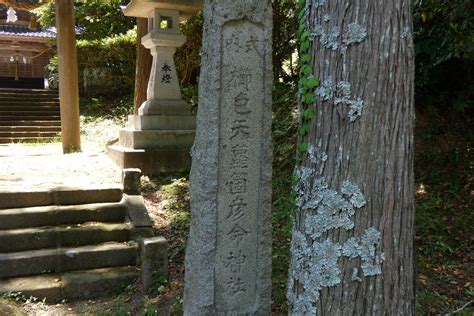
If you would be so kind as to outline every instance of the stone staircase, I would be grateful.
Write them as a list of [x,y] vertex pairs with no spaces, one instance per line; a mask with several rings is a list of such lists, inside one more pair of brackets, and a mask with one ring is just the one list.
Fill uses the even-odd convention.
[[57,92],[45,90],[13,89],[0,89],[0,144],[16,142],[38,142],[49,141],[57,137],[61,130],[59,99]]
[[[89,299],[115,294],[124,290],[126,286],[137,282],[142,276],[140,270],[147,270],[145,259],[140,260],[140,255],[146,253],[143,244],[144,240],[154,245],[155,257],[151,256],[155,269],[165,273],[167,261],[166,256],[166,242],[162,237],[156,244],[156,237],[152,238],[151,222],[141,196],[130,196],[123,194],[120,187],[81,188],[61,187],[48,190],[26,190],[22,192],[0,192],[0,293],[19,292],[52,302],[63,300]],[[158,248],[158,258],[155,252]]]

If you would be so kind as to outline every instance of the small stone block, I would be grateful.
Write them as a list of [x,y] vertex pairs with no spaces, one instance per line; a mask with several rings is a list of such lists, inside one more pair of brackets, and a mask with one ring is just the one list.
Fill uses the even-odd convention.
[[142,282],[144,289],[148,291],[159,276],[163,276],[167,278],[168,268],[168,247],[166,239],[163,237],[153,237],[155,238],[144,239],[140,241],[140,258],[141,266]]
[[152,228],[153,223],[148,213],[144,200],[142,196],[124,195],[121,203],[127,207],[128,212],[128,216],[132,224],[134,229],[139,228]]
[[135,228],[131,230],[131,239],[133,240],[137,240],[145,238],[149,238],[154,237],[154,233],[152,228],[142,227],[140,228]]
[[127,169],[123,169],[122,172],[122,183],[124,188],[124,192],[125,194],[134,195],[139,195],[140,193],[140,181],[142,174],[141,170],[137,168],[131,168]]

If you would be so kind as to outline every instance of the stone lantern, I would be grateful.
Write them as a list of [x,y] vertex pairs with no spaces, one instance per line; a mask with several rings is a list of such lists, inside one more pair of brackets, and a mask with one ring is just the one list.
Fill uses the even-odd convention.
[[202,8],[203,0],[132,0],[123,10],[125,15],[135,17],[148,18],[148,33],[140,41],[152,53],[153,61],[147,91],[147,99],[140,107],[137,115],[129,116],[127,128],[121,129],[118,144],[109,146],[109,154],[121,168],[138,168],[147,173],[152,173],[189,170],[191,160],[189,152],[194,141],[196,122],[195,116],[191,114],[190,107],[182,98],[174,60],[174,55],[177,49],[185,43],[186,37],[179,34],[179,23]]

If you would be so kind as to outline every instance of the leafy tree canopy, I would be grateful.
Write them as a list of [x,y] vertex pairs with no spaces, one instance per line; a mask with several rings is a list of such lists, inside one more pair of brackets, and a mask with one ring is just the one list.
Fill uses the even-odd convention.
[[[80,31],[80,37],[83,39],[99,39],[118,34],[125,34],[129,30],[133,28],[135,24],[135,18],[125,17],[120,8],[121,0],[75,0],[75,11],[76,24]],[[39,21],[43,26],[55,26],[55,7],[53,2],[51,2],[33,11],[40,16]]]

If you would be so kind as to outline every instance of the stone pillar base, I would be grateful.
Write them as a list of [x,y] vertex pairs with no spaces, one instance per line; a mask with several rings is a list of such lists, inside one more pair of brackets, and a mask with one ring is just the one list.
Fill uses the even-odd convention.
[[140,106],[139,111],[139,116],[146,115],[191,115],[190,107],[188,103],[182,100],[147,100]]
[[169,172],[185,172],[190,170],[191,162],[190,149],[137,149],[127,148],[120,145],[112,145],[107,148],[109,157],[121,168],[140,168],[144,174],[155,174]]
[[140,108],[139,115],[129,115],[127,127],[120,130],[118,143],[108,147],[108,154],[120,168],[139,168],[144,173],[149,174],[171,172],[185,172],[190,170],[191,164],[190,150],[194,142],[196,123],[196,117],[190,112],[190,107],[184,100],[153,100],[145,102]]

